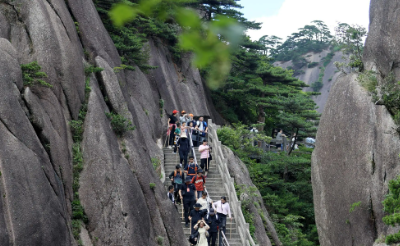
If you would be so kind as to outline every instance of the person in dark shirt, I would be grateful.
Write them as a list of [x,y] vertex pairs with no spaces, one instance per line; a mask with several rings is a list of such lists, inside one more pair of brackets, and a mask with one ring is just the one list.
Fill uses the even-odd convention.
[[170,185],[168,189],[170,191],[167,193],[168,199],[170,199],[175,205],[175,199],[173,195],[174,191],[174,186]]
[[188,227],[189,227],[189,215],[193,207],[196,202],[196,196],[195,198],[196,190],[194,184],[191,184],[191,179],[190,177],[186,177],[185,183],[182,187],[182,188],[179,192],[181,199],[183,200],[184,208],[185,222],[186,222],[185,226]]
[[168,136],[169,138],[169,148],[174,145],[175,135],[176,123],[179,122],[178,115],[178,111],[176,110],[174,110],[171,116],[169,116],[168,124],[169,124]]
[[183,164],[186,166],[188,162],[188,155],[191,149],[190,147],[190,143],[186,133],[184,132],[182,132],[180,137],[177,143],[178,149],[179,147],[180,163]]
[[206,218],[206,222],[210,227],[209,231],[208,229],[209,235],[208,242],[210,246],[215,246],[218,234],[218,226],[220,225],[220,221],[218,217],[219,216],[215,214],[215,210],[212,208],[211,208]]
[[184,173],[181,169],[180,164],[176,165],[176,169],[174,171],[173,170],[169,176],[170,179],[173,186],[174,186],[175,192],[174,196],[177,204],[180,204],[181,202],[180,196],[179,198],[178,196],[179,190],[181,190],[185,179],[183,178],[185,177]]
[[190,176],[192,178],[197,175],[197,171],[201,168],[196,164],[198,163],[194,163],[194,158],[195,157],[191,156],[189,158],[189,164],[184,167],[184,171],[188,177]]
[[194,227],[197,223],[198,221],[202,219],[203,215],[203,211],[200,210],[201,206],[202,208],[201,204],[197,203],[193,206],[194,208],[195,209],[191,211],[189,217],[190,222],[191,220],[191,231],[194,232]]

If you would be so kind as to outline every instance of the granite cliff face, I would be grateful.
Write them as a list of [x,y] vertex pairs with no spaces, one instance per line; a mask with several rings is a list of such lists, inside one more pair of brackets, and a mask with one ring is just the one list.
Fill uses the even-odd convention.
[[[318,108],[317,111],[322,114],[329,96],[330,91],[337,78],[340,76],[341,72],[338,71],[334,63],[337,62],[342,62],[343,53],[339,51],[334,53],[334,55],[329,63],[325,68],[322,80],[323,86],[320,90],[321,95],[313,96],[313,99],[316,103]],[[315,53],[311,52],[306,54],[302,56],[308,63],[315,63],[319,64],[314,67],[309,68],[305,66],[301,68],[302,74],[295,76],[295,77],[309,85],[317,81],[318,81],[320,72],[324,62],[323,60],[331,50],[327,49],[321,52]],[[279,66],[283,68],[288,68],[293,67],[293,61],[289,61],[285,62],[277,62],[273,65]],[[314,91],[311,87],[305,89],[305,91]]]
[[[85,65],[90,64],[103,68],[103,72],[89,75],[91,89],[88,96],[88,107],[81,146],[84,160],[84,167],[79,180],[79,198],[88,218],[88,224],[82,225],[81,238],[84,245],[157,245],[156,238],[163,237],[164,245],[184,246],[186,239],[179,237],[183,232],[174,208],[165,198],[164,187],[153,168],[150,158],[164,159],[161,147],[167,124],[166,112],[183,109],[196,115],[209,116],[218,119],[211,102],[207,98],[199,72],[190,65],[190,55],[183,56],[182,64],[173,64],[171,55],[160,40],[149,40],[150,52],[150,65],[159,67],[147,74],[139,70],[114,72],[113,68],[121,65],[120,57],[101,21],[92,1],[68,0],[7,1],[0,1],[0,207],[0,245],[76,245],[71,229],[73,190],[73,154],[72,149],[73,141],[69,122],[78,118],[79,112],[85,100]],[[46,80],[53,88],[23,85],[20,64],[26,64],[36,60],[48,76]],[[127,133],[121,138],[117,138],[104,112],[113,111],[123,115],[136,126],[136,130]],[[160,114],[159,99],[164,99],[163,118]],[[78,35],[74,22],[80,23]],[[150,189],[149,183],[156,183],[155,189]],[[122,153],[122,144],[127,151]]]
[[[385,106],[381,105],[375,105],[365,89],[358,83],[356,74],[350,74],[339,78],[332,88],[320,124],[317,135],[317,146],[313,154],[312,167],[312,178],[316,219],[321,245],[372,245],[376,240],[396,231],[383,224],[382,217],[384,216],[382,202],[388,191],[388,181],[395,178],[400,172],[399,160],[400,146],[400,140],[396,125]],[[400,79],[399,69],[400,45],[399,26],[400,16],[396,13],[400,12],[400,2],[393,0],[372,0],[370,10],[370,27],[365,49],[363,60],[366,70],[376,71],[379,83],[391,72],[395,73],[396,81]],[[349,211],[353,203],[361,203],[353,212]]]

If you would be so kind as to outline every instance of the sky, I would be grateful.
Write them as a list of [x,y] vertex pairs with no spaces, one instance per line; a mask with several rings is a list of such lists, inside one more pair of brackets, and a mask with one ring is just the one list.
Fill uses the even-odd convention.
[[261,30],[250,30],[248,33],[252,40],[257,40],[264,35],[274,35],[285,39],[290,35],[314,20],[321,20],[325,22],[331,30],[334,35],[334,28],[338,22],[344,22],[350,24],[357,24],[363,26],[368,30],[369,20],[369,6],[370,0],[242,0],[239,2],[244,8],[240,10],[244,14],[247,19],[263,23]]

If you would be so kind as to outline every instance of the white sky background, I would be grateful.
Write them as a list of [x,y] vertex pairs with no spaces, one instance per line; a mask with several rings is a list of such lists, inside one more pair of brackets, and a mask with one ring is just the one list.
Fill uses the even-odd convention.
[[[250,16],[244,16],[248,19],[263,23],[261,30],[250,30],[248,33],[252,40],[257,40],[264,35],[274,35],[280,37],[284,40],[291,34],[295,32],[300,28],[308,24],[314,20],[321,20],[325,22],[331,30],[331,31],[334,36],[334,28],[338,22],[344,22],[350,24],[357,24],[363,26],[368,30],[369,20],[369,6],[370,0],[285,0],[277,13],[269,16],[260,17],[255,19]],[[264,3],[260,3],[257,5],[261,8],[268,8],[268,1],[263,0]],[[246,8],[246,4],[250,4],[250,0],[243,0],[239,2]]]

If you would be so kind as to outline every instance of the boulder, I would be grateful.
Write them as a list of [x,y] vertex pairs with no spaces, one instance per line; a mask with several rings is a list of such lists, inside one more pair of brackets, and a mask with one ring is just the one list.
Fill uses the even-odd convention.
[[[321,245],[325,246],[344,245],[372,245],[378,237],[395,231],[383,224],[382,219],[384,215],[382,203],[388,191],[388,182],[396,177],[400,171],[399,165],[400,139],[391,116],[384,106],[374,105],[366,90],[360,86],[356,79],[357,75],[351,74],[338,79],[333,87],[325,109],[322,115],[317,135],[317,145],[312,157],[312,175],[315,215]],[[353,205],[353,212],[349,211]],[[354,206],[359,202],[360,206]]]

